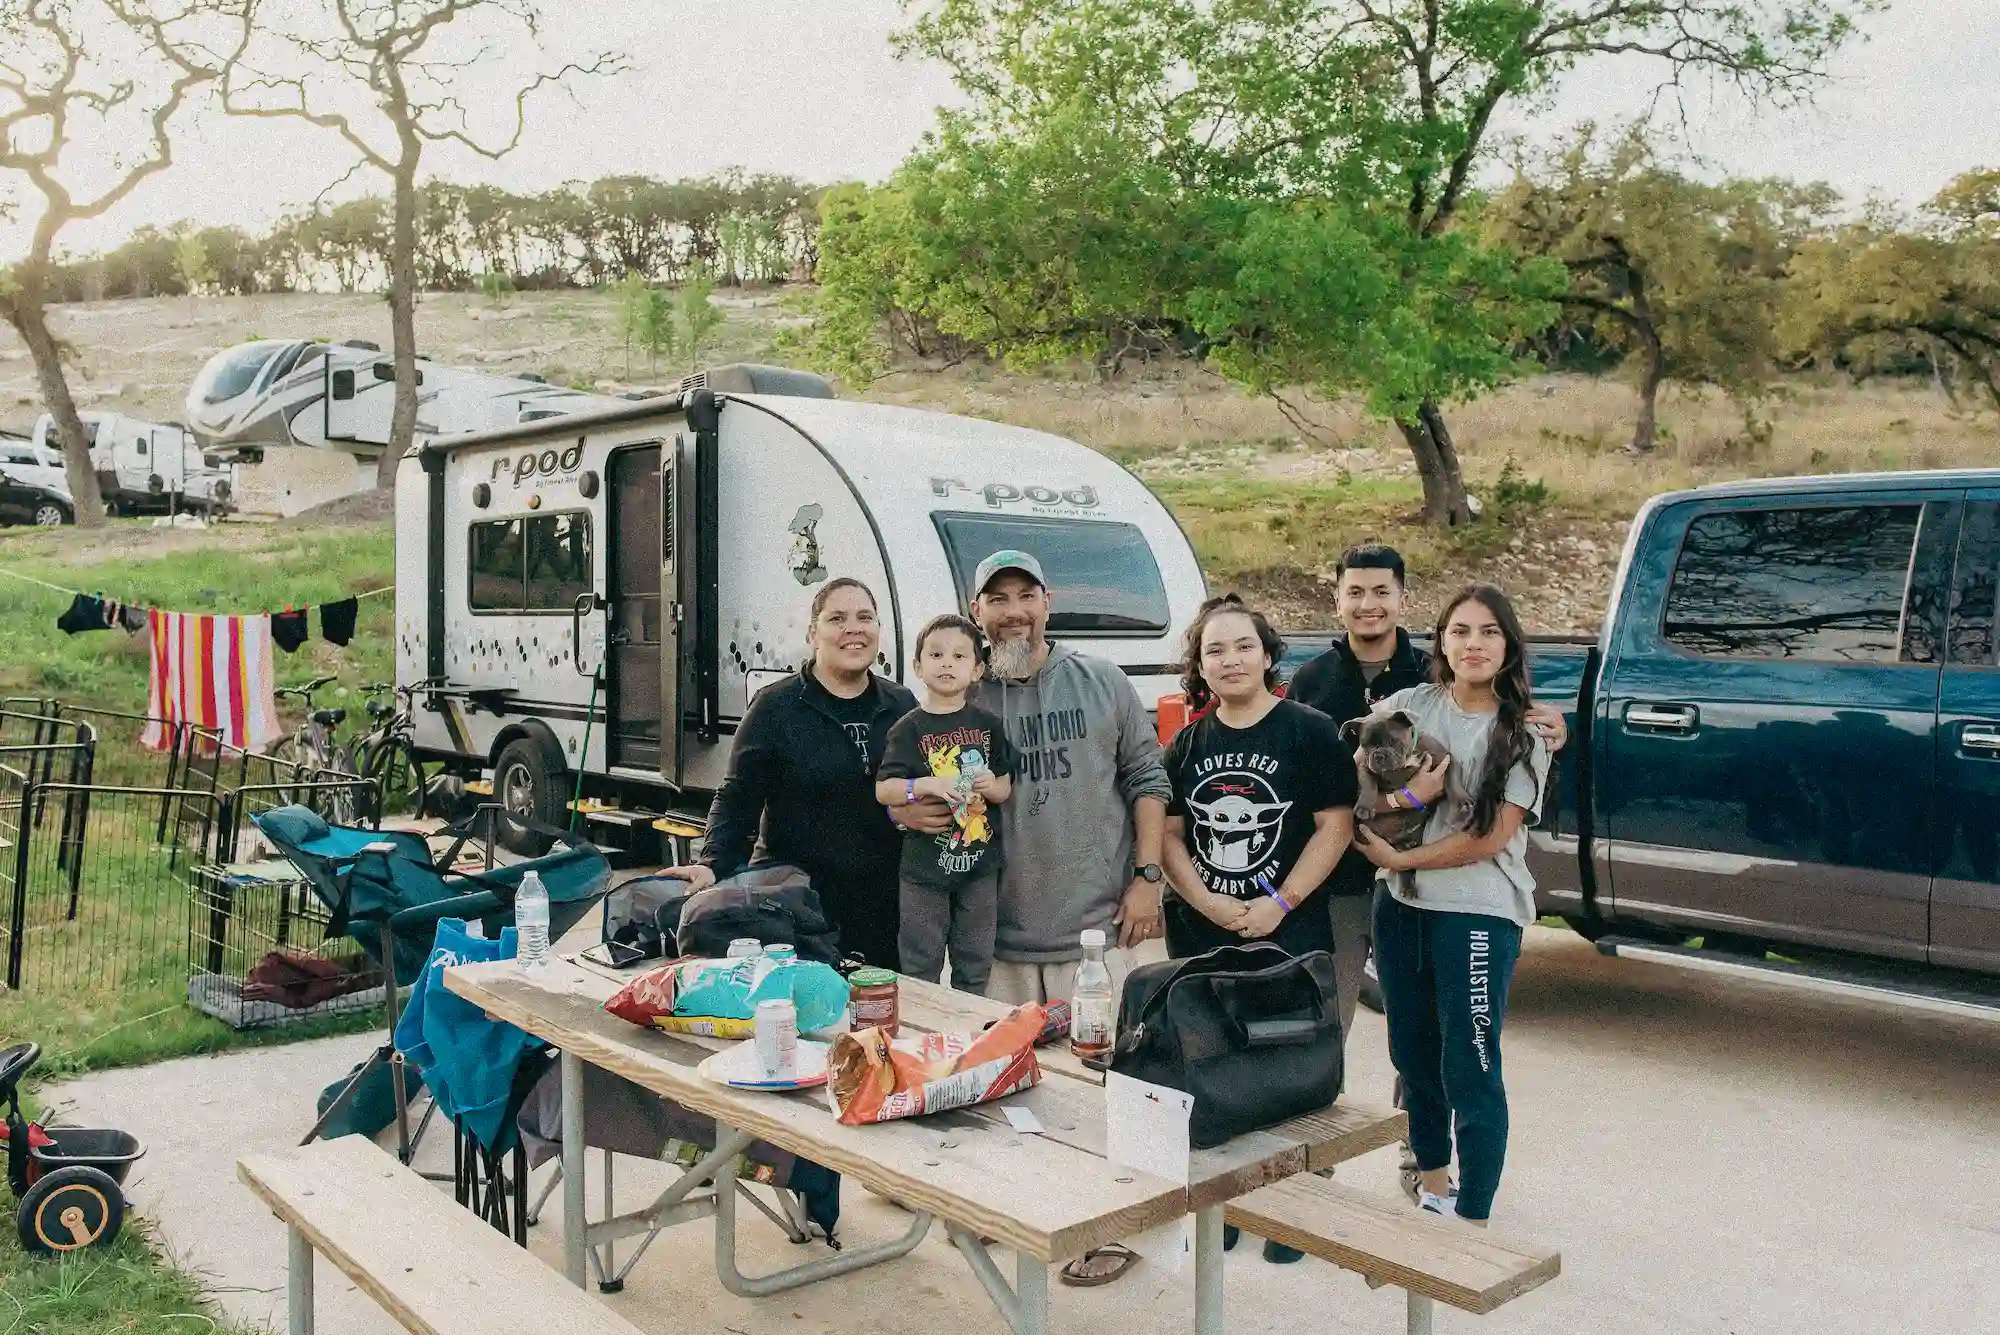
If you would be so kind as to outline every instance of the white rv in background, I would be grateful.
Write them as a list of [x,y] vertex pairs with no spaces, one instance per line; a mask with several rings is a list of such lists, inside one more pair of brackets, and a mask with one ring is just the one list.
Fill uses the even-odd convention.
[[[301,447],[345,453],[355,460],[350,491],[374,487],[376,460],[389,441],[394,395],[393,360],[376,345],[365,341],[261,340],[222,350],[206,363],[191,386],[185,405],[189,425],[209,454],[257,464],[269,448]],[[548,384],[537,378],[494,376],[444,366],[418,358],[418,442],[624,403],[628,400]]]
[[[176,511],[218,516],[231,510],[236,492],[234,467],[230,465],[209,466],[195,438],[181,425],[151,423],[113,412],[80,413],[90,444],[90,456],[107,508],[116,515]],[[54,455],[57,441],[52,414],[44,414],[36,421],[31,444]],[[68,494],[67,478],[62,479],[61,490]]]
[[964,610],[975,565],[996,549],[1020,548],[1037,554],[1054,585],[1053,635],[1124,667],[1149,708],[1172,686],[1177,640],[1207,592],[1192,546],[1162,503],[1115,462],[1075,442],[1020,427],[834,397],[819,377],[772,367],[736,366],[693,378],[679,395],[433,441],[405,455],[397,485],[397,683],[419,688],[416,728],[421,753],[466,776],[491,771],[495,796],[514,810],[560,826],[580,771],[585,793],[637,810],[700,816],[727,768],[732,736],[754,690],[800,665],[813,590],[837,575],[863,579],[883,604],[882,674],[905,681],[915,632],[936,613]]

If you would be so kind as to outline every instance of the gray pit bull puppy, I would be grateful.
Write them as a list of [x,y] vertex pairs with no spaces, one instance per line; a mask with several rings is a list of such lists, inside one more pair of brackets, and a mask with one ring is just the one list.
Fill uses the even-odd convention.
[[[1406,850],[1421,846],[1430,812],[1411,808],[1386,809],[1383,794],[1395,792],[1407,784],[1425,763],[1448,758],[1448,749],[1431,735],[1417,733],[1414,717],[1399,709],[1385,715],[1371,715],[1345,723],[1340,730],[1343,739],[1355,745],[1358,792],[1353,819],[1395,849]],[[1447,772],[1447,800],[1453,800],[1458,776]],[[1413,877],[1406,872],[1401,877],[1406,890],[1413,884]]]

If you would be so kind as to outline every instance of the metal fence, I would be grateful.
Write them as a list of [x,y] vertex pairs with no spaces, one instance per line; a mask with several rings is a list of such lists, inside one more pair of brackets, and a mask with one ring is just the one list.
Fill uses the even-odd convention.
[[[205,823],[211,839],[220,826],[218,803],[211,795],[173,790],[30,782],[21,776],[21,801],[14,814],[11,882],[7,887],[6,984],[12,990],[64,990],[86,1000],[94,994],[179,990],[187,964],[181,925],[195,857],[191,848],[157,837],[161,804],[170,801],[208,807]],[[13,783],[18,771],[0,771],[0,794]]]
[[[139,996],[200,1000],[189,979],[224,979],[237,998],[260,964],[339,976],[306,980],[303,993],[338,992],[346,1009],[378,1003],[380,991],[324,938],[326,915],[305,885],[279,868],[247,873],[238,862],[269,857],[249,822],[261,812],[292,803],[369,817],[380,808],[373,783],[359,778],[300,780],[289,766],[229,745],[215,731],[165,724],[166,753],[142,753],[139,740],[156,721],[142,715],[34,700],[0,700],[0,966],[8,990],[71,994],[84,1007],[100,996],[106,1011],[125,1012]],[[327,1007],[294,1005],[302,992],[280,986],[269,1019]],[[164,782],[133,781],[141,774],[159,775]]]

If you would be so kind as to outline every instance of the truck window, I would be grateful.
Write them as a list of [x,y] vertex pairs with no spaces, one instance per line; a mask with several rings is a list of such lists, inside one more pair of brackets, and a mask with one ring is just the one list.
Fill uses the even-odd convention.
[[1689,527],[1667,593],[1662,633],[1669,642],[1692,653],[1713,656],[1885,663],[1897,662],[1905,597],[1922,507],[1914,505],[1736,510],[1699,516]]
[[591,590],[593,571],[589,516],[578,512],[483,522],[470,525],[468,547],[468,599],[473,612],[523,612],[570,613],[578,596]]
[[1012,548],[1030,553],[1040,561],[1055,593],[1048,630],[1058,634],[1161,634],[1169,629],[1169,603],[1157,562],[1140,529],[1127,523],[935,512],[932,517],[946,549],[957,589],[967,591],[979,563],[992,552]]
[[1978,501],[1967,508],[1961,536],[1948,623],[1950,662],[1963,666],[1989,666],[1995,664],[1995,623],[2000,617],[2000,533],[2000,504]]

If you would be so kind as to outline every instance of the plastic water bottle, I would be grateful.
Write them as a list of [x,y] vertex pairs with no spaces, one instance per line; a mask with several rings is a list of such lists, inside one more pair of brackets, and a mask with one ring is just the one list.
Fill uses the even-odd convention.
[[1083,1062],[1101,1066],[1109,1060],[1115,1039],[1116,1003],[1110,974],[1105,962],[1106,935],[1101,929],[1089,929],[1080,934],[1084,957],[1078,968],[1070,1002],[1072,1016],[1071,1031],[1072,1052]]
[[550,961],[550,900],[537,872],[531,870],[526,873],[517,893],[515,903],[515,919],[518,941],[518,961],[524,970],[532,971],[545,967]]

